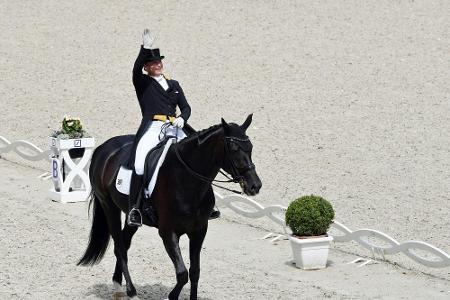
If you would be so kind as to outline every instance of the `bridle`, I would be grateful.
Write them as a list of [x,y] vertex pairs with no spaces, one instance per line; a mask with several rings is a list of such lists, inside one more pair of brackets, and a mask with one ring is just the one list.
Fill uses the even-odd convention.
[[235,137],[225,137],[225,160],[228,160],[228,162],[231,167],[231,175],[234,182],[238,183],[243,184],[243,178],[242,174],[243,174],[250,170],[255,169],[255,164],[251,163],[241,168],[238,168],[230,157],[229,153],[233,152],[233,145],[245,152],[248,152],[250,147],[246,147],[246,143],[251,147],[251,141],[247,138],[243,139]]
[[189,172],[195,177],[205,182],[210,183],[214,186],[231,192],[239,194],[243,194],[243,192],[231,189],[215,184],[214,182],[227,183],[232,182],[239,183],[242,188],[244,183],[244,177],[241,175],[250,170],[255,169],[255,165],[251,163],[246,166],[242,168],[238,168],[233,161],[229,156],[232,147],[236,146],[246,152],[245,150],[247,147],[242,143],[248,143],[251,145],[249,138],[242,139],[235,137],[225,137],[225,160],[227,160],[231,167],[230,173],[231,178],[220,169],[220,173],[224,175],[229,180],[218,180],[203,175],[197,172],[187,165],[187,163],[182,159],[180,154],[178,150],[178,146],[175,142],[174,149],[175,153],[178,159]]

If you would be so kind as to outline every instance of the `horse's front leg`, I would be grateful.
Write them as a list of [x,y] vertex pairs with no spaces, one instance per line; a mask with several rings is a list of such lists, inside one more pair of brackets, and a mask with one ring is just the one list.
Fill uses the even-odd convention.
[[179,236],[175,232],[171,231],[164,231],[160,229],[159,233],[163,241],[166,251],[171,259],[175,267],[177,283],[173,289],[169,294],[169,300],[178,299],[180,293],[183,287],[188,281],[188,272],[183,261],[183,260],[179,246]]
[[189,276],[191,284],[190,299],[195,300],[197,299],[197,294],[198,284],[200,273],[200,254],[203,242],[208,228],[208,223],[201,229],[197,231],[189,233],[188,234],[190,241],[189,249],[190,255],[190,263]]

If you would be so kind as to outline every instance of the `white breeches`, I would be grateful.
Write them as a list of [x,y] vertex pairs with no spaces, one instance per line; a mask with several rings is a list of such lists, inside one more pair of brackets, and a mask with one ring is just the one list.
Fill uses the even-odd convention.
[[143,175],[144,171],[145,161],[147,154],[165,137],[164,132],[165,130],[166,135],[173,136],[177,136],[179,140],[184,139],[186,136],[181,128],[177,128],[173,126],[169,126],[161,132],[162,126],[166,123],[171,123],[168,121],[164,122],[160,121],[152,121],[151,125],[144,134],[138,143],[136,150],[135,161],[134,165],[136,174]]

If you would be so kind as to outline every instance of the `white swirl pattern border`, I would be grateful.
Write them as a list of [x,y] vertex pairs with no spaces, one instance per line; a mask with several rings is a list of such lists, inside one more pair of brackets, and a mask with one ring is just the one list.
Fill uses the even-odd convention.
[[[393,238],[382,232],[371,229],[362,229],[353,231],[339,222],[335,220],[330,227],[342,234],[329,234],[333,237],[335,242],[349,242],[354,241],[363,247],[371,251],[373,255],[378,254],[385,260],[385,255],[390,255],[402,253],[416,262],[431,268],[444,268],[450,266],[450,255],[438,248],[425,242],[419,241],[408,241],[400,243]],[[240,215],[250,218],[257,218],[266,217],[282,227],[286,235],[287,230],[284,217],[287,208],[280,205],[274,205],[265,207],[250,198],[236,194],[227,195],[223,196],[219,193],[215,191],[216,199],[218,203],[224,205]],[[379,246],[370,240],[380,240],[389,246]],[[415,250],[420,250],[425,252],[427,257],[421,256],[413,252]],[[239,204],[244,204],[251,207],[251,210],[242,208]]]
[[14,142],[11,142],[2,136],[0,136],[0,154],[8,153],[8,152],[12,151],[16,153],[24,159],[32,161],[36,161],[43,160],[51,161],[50,155],[52,151],[48,150],[44,151],[38,147],[31,143],[23,140],[19,140]]
[[[353,231],[339,222],[335,220],[331,227],[341,233],[340,235],[331,234],[336,242],[346,242],[355,241],[363,247],[371,251],[374,255],[378,254],[382,256],[402,253],[418,263],[433,268],[444,268],[450,266],[450,255],[438,248],[430,244],[419,241],[408,241],[400,243],[393,238],[382,232],[371,229],[362,229]],[[248,218],[258,218],[267,217],[275,223],[281,226],[287,236],[287,230],[284,217],[287,208],[280,205],[273,205],[265,207],[250,198],[236,194],[227,195],[223,196],[215,191],[216,199],[218,203],[224,205],[232,210],[236,213]],[[6,153],[12,151],[16,152],[22,158],[33,161],[45,160],[51,161],[50,154],[50,150],[43,151],[32,143],[22,140],[11,142],[2,136],[0,136],[0,154]],[[434,258],[420,256],[412,251],[414,249],[423,251]],[[377,239],[389,245],[383,247],[369,241],[369,239]],[[251,207],[251,210],[238,207],[240,203]]]

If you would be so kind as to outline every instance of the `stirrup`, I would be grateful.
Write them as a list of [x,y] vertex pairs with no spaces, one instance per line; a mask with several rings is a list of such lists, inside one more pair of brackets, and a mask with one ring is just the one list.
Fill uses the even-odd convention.
[[[141,227],[142,225],[142,215],[140,211],[140,210],[135,207],[133,207],[128,214],[127,223],[130,226],[134,226]],[[131,221],[130,217],[133,211],[137,211],[137,213],[139,216],[139,222]]]

